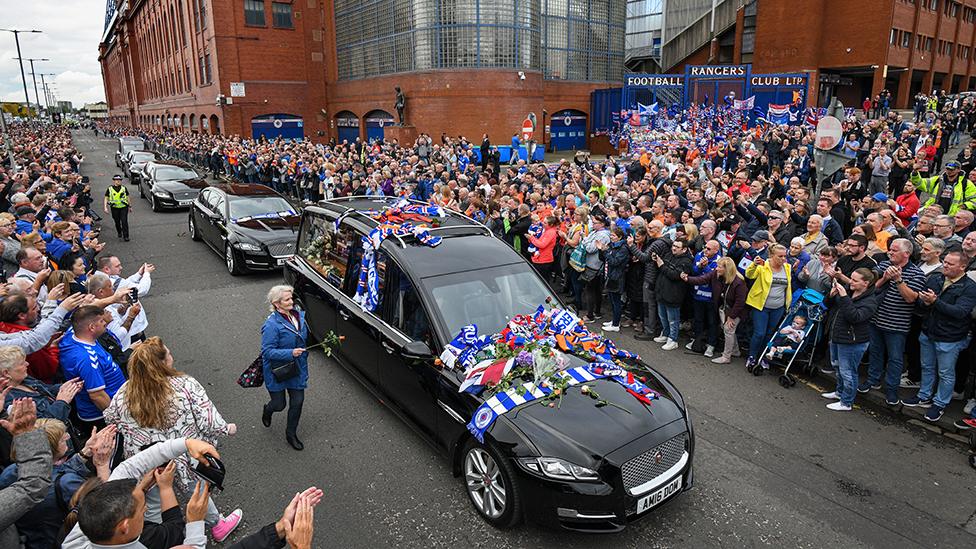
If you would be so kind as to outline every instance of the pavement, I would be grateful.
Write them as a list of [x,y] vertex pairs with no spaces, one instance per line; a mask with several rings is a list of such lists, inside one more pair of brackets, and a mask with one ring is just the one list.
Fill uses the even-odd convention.
[[[151,213],[147,202],[134,198],[131,242],[116,241],[105,221],[108,251],[119,256],[127,273],[134,272],[143,261],[157,264],[152,291],[143,301],[150,321],[148,333],[162,337],[174,355],[176,367],[200,380],[226,420],[238,423],[238,434],[222,440],[220,450],[228,470],[225,491],[214,497],[222,512],[242,507],[245,521],[231,541],[276,520],[294,492],[313,484],[324,489],[325,497],[315,514],[316,547],[696,547],[976,547],[976,472],[967,465],[964,445],[866,406],[847,413],[831,412],[814,390],[782,389],[774,376],[752,377],[739,362],[722,366],[683,351],[662,352],[659,346],[635,341],[628,330],[614,336],[620,347],[637,352],[676,383],[688,403],[697,438],[695,487],[619,534],[596,536],[554,531],[528,524],[506,532],[488,527],[473,511],[460,480],[452,477],[447,462],[330,359],[316,351],[310,359],[310,383],[299,433],[306,451],[296,452],[285,443],[283,416],[277,414],[270,430],[260,423],[260,409],[267,396],[263,389],[241,389],[235,379],[259,352],[260,328],[268,312],[263,299],[268,288],[282,279],[280,273],[231,277],[218,254],[188,238],[186,212]],[[77,130],[74,143],[86,157],[81,172],[92,177],[93,196],[100,197],[116,169],[113,162],[114,142]]]

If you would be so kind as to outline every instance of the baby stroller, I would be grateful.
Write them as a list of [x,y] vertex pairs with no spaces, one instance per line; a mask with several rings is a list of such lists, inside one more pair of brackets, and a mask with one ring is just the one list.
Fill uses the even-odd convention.
[[[784,372],[779,378],[780,385],[786,389],[796,385],[796,377],[789,372],[795,367],[801,367],[806,374],[813,373],[815,367],[813,363],[815,347],[823,335],[823,326],[826,315],[826,307],[823,303],[824,295],[808,288],[795,293],[790,307],[757,361],[749,367],[749,372],[757,376],[762,374],[764,366],[776,365],[784,368]],[[796,317],[802,317],[805,321],[796,341],[786,346],[781,331],[788,326],[792,326]]]

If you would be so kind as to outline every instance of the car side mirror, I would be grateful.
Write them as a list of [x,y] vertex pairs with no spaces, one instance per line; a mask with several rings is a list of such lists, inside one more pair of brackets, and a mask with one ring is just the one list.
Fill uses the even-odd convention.
[[401,355],[405,358],[413,360],[428,360],[433,358],[432,352],[427,344],[421,341],[414,340],[404,345]]

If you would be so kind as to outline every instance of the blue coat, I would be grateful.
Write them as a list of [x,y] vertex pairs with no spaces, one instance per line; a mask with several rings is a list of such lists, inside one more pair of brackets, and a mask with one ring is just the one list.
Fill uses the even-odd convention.
[[[277,312],[270,314],[262,327],[262,337],[261,350],[263,361],[263,370],[265,386],[269,392],[278,392],[287,389],[306,389],[308,377],[307,352],[296,358],[292,356],[292,349],[305,347],[308,334],[308,330],[304,311],[295,310],[300,314],[299,331],[295,330],[294,325]],[[299,375],[282,383],[276,381],[271,371],[272,366],[280,365],[295,359],[299,367]]]

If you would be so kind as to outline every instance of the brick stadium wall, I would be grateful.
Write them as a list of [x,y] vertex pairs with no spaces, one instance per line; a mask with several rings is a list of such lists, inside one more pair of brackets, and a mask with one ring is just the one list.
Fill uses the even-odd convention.
[[[360,118],[361,135],[365,135],[364,115],[376,109],[384,110],[396,118],[394,87],[400,86],[406,97],[406,124],[415,126],[418,132],[430,134],[435,140],[444,132],[451,136],[462,135],[478,143],[485,132],[493,144],[508,144],[513,133],[519,130],[528,112],[534,112],[541,126],[543,110],[551,114],[564,109],[574,109],[590,114],[590,91],[615,85],[604,83],[569,82],[545,80],[539,72],[525,72],[525,81],[518,78],[516,69],[480,69],[399,74],[358,80],[329,83],[329,114],[333,122],[336,114],[348,110]],[[540,137],[541,128],[537,128],[536,139]]]

